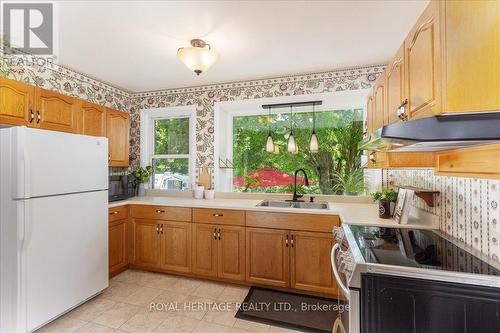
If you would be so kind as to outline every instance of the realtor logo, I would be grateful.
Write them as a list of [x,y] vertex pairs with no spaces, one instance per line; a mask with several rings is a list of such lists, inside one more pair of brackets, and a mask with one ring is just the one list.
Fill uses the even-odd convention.
[[26,53],[34,55],[52,55],[54,50],[53,3],[2,3],[3,21],[3,31],[6,44],[5,53],[15,54],[20,53]]

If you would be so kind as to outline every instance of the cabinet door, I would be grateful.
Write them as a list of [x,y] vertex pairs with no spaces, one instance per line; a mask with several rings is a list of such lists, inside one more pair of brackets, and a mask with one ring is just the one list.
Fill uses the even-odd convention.
[[245,228],[237,226],[219,226],[217,230],[218,232],[218,277],[228,279],[243,281],[245,278]]
[[445,23],[443,46],[446,70],[445,86],[446,92],[446,103],[443,112],[479,112],[500,110],[500,1],[443,1],[441,5],[444,9]]
[[35,94],[36,116],[35,118],[36,126],[43,129],[66,132],[77,133],[77,121],[79,116],[78,114],[81,110],[78,105],[78,100],[72,97],[62,95],[58,93],[39,88],[35,88]]
[[106,136],[106,110],[104,107],[84,101],[80,101],[81,105],[82,112],[81,117],[81,129],[79,132],[85,135],[98,136]]
[[192,264],[194,273],[198,275],[209,276],[213,277],[217,276],[217,226],[212,224],[207,224],[193,223],[193,235],[192,239],[193,257]]
[[374,109],[372,118],[374,127],[373,128],[374,131],[377,130],[385,125],[386,114],[386,110],[385,89],[386,91],[385,82],[385,72],[380,75],[375,84],[373,90],[373,95]]
[[117,272],[128,264],[127,247],[127,220],[120,220],[116,221],[110,222],[109,226],[108,235],[109,275],[112,276]]
[[259,228],[247,228],[246,233],[246,270],[247,282],[283,287],[289,286],[289,241],[287,242],[289,235],[287,231],[283,230]]
[[129,114],[111,109],[107,109],[106,134],[108,138],[109,154],[109,166],[119,166],[123,167],[129,165],[129,131],[130,125],[129,118]]
[[367,115],[366,119],[367,123],[367,132],[370,136],[374,131],[375,129],[374,118],[374,104],[373,93],[371,92],[368,97],[367,100]]
[[405,67],[406,93],[408,100],[408,118],[423,117],[427,117],[441,113],[441,66],[439,16],[439,1],[431,1],[417,22],[405,41]]
[[331,250],[333,246],[334,242],[332,234],[326,233],[302,232],[293,231],[290,235],[291,259],[291,287],[296,289],[322,293],[333,294],[337,294],[337,285],[330,265],[324,264],[329,262]]
[[34,124],[34,118],[35,116],[33,108],[34,93],[35,89],[34,87],[15,81],[0,77],[0,124],[3,124],[19,126],[29,126]]
[[387,105],[386,120],[386,124],[390,124],[397,123],[399,120],[397,112],[399,107],[402,105],[405,99],[404,92],[404,45],[402,45],[393,59],[387,68],[386,73],[386,101]]
[[181,272],[191,272],[191,223],[185,222],[161,221],[160,227],[161,241],[161,268],[167,270]]
[[136,265],[154,268],[160,266],[161,240],[157,221],[136,219],[134,222],[134,264]]

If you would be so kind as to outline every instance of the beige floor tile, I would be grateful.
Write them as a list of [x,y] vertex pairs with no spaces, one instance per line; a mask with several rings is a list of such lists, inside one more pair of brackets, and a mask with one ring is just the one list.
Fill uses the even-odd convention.
[[168,313],[174,313],[179,312],[176,310],[182,309],[184,302],[189,296],[187,295],[180,294],[170,291],[164,291],[144,307],[148,310],[153,310],[160,311]]
[[182,294],[186,294],[190,295],[201,283],[201,281],[196,279],[186,278],[182,277],[176,282],[172,288],[175,292]]
[[195,296],[208,298],[212,299],[216,299],[221,295],[225,288],[226,288],[227,284],[217,283],[218,282],[205,281],[201,281],[197,288],[193,290],[190,294]]
[[121,326],[120,325],[120,330],[132,333],[147,333],[151,332],[161,324],[168,318],[168,314],[163,312],[143,310],[139,312]]
[[91,321],[97,317],[105,311],[111,309],[116,303],[115,301],[105,298],[100,295],[85,303],[70,312],[67,316],[73,318],[89,321]]
[[242,303],[249,291],[248,287],[232,285],[227,285],[224,289],[222,293],[217,297],[217,301],[218,300],[229,302]]
[[202,320],[208,322],[217,324],[229,327],[233,327],[233,326],[236,321],[235,315],[237,311],[233,305],[230,309],[226,310],[216,310],[212,309],[208,311],[205,315]]
[[113,281],[116,281],[126,283],[135,284],[143,286],[147,285],[151,281],[156,279],[160,274],[151,272],[134,270],[126,270],[113,278]]
[[152,333],[185,333],[192,332],[195,327],[197,326],[200,321],[196,319],[182,316],[174,314],[168,314],[166,320],[158,327]]
[[233,327],[239,329],[246,331],[258,333],[268,332],[270,328],[269,325],[258,323],[256,322],[239,319],[237,319]]
[[181,278],[177,276],[162,274],[157,274],[154,279],[151,280],[144,284],[144,286],[165,290],[174,290],[174,285],[183,278]]
[[141,287],[135,284],[126,283],[118,281],[111,281],[109,287],[102,292],[102,297],[118,302],[122,302],[128,297],[138,290]]
[[112,328],[100,325],[93,323],[87,323],[87,324],[81,327],[77,330],[76,329],[75,333],[112,333],[116,331]]
[[131,318],[138,312],[142,309],[138,306],[122,303],[117,303],[114,307],[104,312],[99,316],[93,320],[93,322],[99,324],[114,328],[118,328]]
[[217,324],[201,321],[200,321],[193,331],[193,333],[230,333],[231,329],[230,327],[224,326]]
[[146,287],[139,287],[135,292],[124,299],[123,302],[125,303],[142,306],[147,305],[154,299],[158,296],[163,292],[161,289],[157,289]]
[[215,300],[193,296],[188,296],[179,306],[180,309],[179,314],[187,317],[196,319],[201,320],[204,316],[210,307],[215,301]]
[[36,331],[36,333],[68,333],[76,331],[88,322],[81,320],[64,316],[48,324]]

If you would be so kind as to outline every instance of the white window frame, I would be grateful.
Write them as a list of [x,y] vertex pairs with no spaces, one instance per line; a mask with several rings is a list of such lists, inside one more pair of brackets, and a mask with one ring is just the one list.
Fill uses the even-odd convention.
[[[194,184],[196,179],[195,171],[196,155],[196,107],[192,105],[188,106],[183,106],[159,108],[141,110],[140,115],[141,115],[140,120],[141,125],[140,128],[141,149],[140,158],[141,166],[151,165],[153,158],[188,158],[189,171],[188,169],[190,185]],[[170,154],[154,155],[154,121],[164,119],[174,119],[177,118],[189,118],[189,154]]]

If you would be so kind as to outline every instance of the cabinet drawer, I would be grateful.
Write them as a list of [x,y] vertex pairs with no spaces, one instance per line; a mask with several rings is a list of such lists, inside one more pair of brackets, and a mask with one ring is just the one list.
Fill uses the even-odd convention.
[[245,211],[236,210],[214,209],[199,209],[195,208],[193,211],[193,222],[204,223],[216,224],[229,225],[238,225],[245,226]]
[[182,221],[191,222],[191,208],[177,207],[156,206],[140,205],[132,205],[131,208],[131,216],[135,218],[148,219],[170,220],[173,221]]
[[110,208],[108,209],[109,221],[110,222],[116,221],[128,218],[128,206],[124,205],[125,206],[121,206]]

